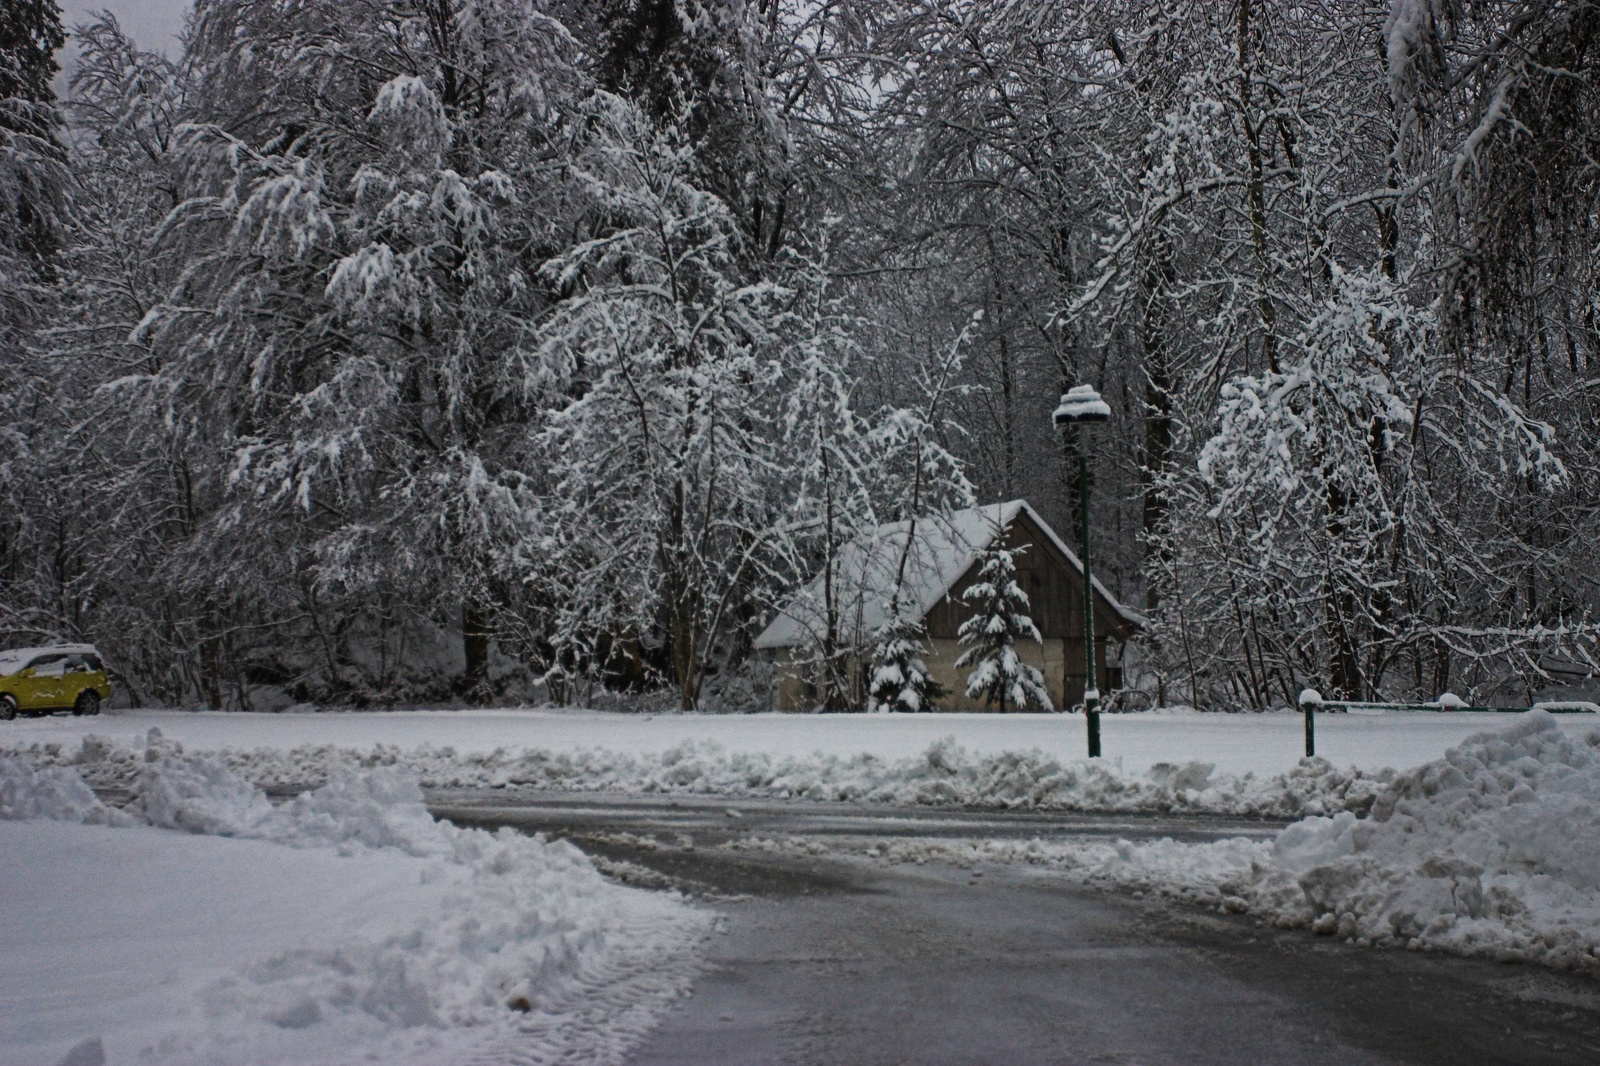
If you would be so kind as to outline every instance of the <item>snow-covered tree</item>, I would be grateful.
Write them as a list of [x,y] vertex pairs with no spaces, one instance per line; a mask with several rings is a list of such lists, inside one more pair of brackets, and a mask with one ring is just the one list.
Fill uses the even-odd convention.
[[571,641],[595,627],[662,641],[668,673],[685,708],[693,708],[717,649],[738,618],[753,567],[771,545],[778,476],[789,467],[779,449],[786,362],[793,353],[787,289],[770,281],[744,281],[736,252],[742,235],[722,200],[692,185],[693,149],[673,128],[661,128],[628,100],[602,93],[592,98],[585,114],[586,138],[571,167],[594,220],[593,235],[546,263],[542,276],[569,294],[542,326],[541,360],[574,395],[540,438],[555,490],[545,519],[567,547],[560,565],[571,598],[564,605],[560,640]]
[[1002,712],[1035,704],[1046,710],[1053,709],[1040,670],[1021,661],[1016,649],[1018,640],[1029,639],[1042,644],[1042,638],[1027,612],[1029,599],[1016,581],[1014,557],[1026,547],[1007,549],[994,544],[980,555],[978,578],[964,593],[965,601],[974,606],[974,613],[957,629],[960,642],[970,646],[955,663],[958,669],[970,668],[965,689],[969,698],[983,697],[985,704]]
[[64,43],[59,7],[53,0],[11,0],[0,28],[0,297],[0,329],[28,306],[25,283],[41,270],[48,276],[51,256],[59,244],[68,186],[65,152],[58,139],[61,124],[51,79],[59,69],[53,55]]
[[[569,36],[534,4],[262,5],[217,0],[196,10],[181,70],[133,51],[108,21],[89,30],[74,107],[96,140],[84,156],[91,184],[156,215],[157,227],[133,216],[84,242],[90,313],[75,342],[85,358],[103,359],[115,416],[95,425],[127,442],[118,464],[151,472],[139,505],[178,520],[134,526],[163,542],[150,572],[182,603],[169,662],[198,654],[201,675],[310,672],[319,697],[364,698],[411,658],[383,636],[417,624],[462,630],[467,684],[481,683],[507,561],[528,530],[529,444],[549,376],[534,364],[534,319],[554,298],[535,275],[560,226],[563,180],[549,160],[577,85]],[[122,210],[115,197],[94,197],[108,219]],[[286,668],[276,650],[295,646]]]
[[53,55],[63,42],[59,8],[52,0],[17,0],[0,11],[0,413],[0,623],[0,634],[24,641],[59,632],[53,612],[42,606],[38,593],[47,582],[50,536],[48,513],[59,494],[46,480],[55,463],[54,444],[59,438],[58,416],[53,403],[58,369],[39,347],[40,333],[60,306],[59,259],[69,215],[71,181],[51,79],[58,69]]
[[[1235,377],[1222,388],[1218,429],[1201,450],[1197,466],[1206,480],[1207,524],[1215,538],[1191,538],[1173,551],[1189,566],[1197,543],[1235,561],[1232,604],[1272,618],[1295,636],[1305,676],[1317,676],[1313,648],[1330,663],[1329,682],[1342,698],[1370,698],[1391,657],[1424,642],[1499,579],[1487,542],[1475,536],[1453,499],[1439,499],[1438,487],[1461,479],[1491,493],[1508,471],[1556,490],[1568,475],[1554,448],[1554,427],[1530,417],[1489,382],[1474,379],[1462,366],[1441,367],[1430,355],[1437,325],[1428,310],[1410,307],[1401,290],[1376,270],[1353,278],[1334,268],[1334,296],[1302,335],[1285,340],[1280,371]],[[1270,684],[1265,662],[1254,664],[1257,684]]]
[[[222,370],[239,387],[247,417],[230,442],[230,520],[246,524],[290,518],[298,524],[311,579],[326,589],[367,593],[388,583],[410,587],[442,618],[459,611],[468,687],[485,681],[497,583],[526,535],[536,477],[530,445],[555,374],[542,364],[534,322],[555,297],[538,279],[539,253],[557,248],[566,185],[546,161],[574,112],[578,80],[569,35],[536,5],[462,2],[352,10],[341,4],[309,5],[287,24],[245,6],[207,9],[198,34],[219,49],[205,57],[218,81],[244,63],[254,78],[268,77],[279,111],[254,140],[217,123],[199,127],[189,140],[193,166],[210,177],[230,227],[213,266],[221,313],[205,326],[231,360]],[[383,72],[376,78],[349,61],[353,42]],[[186,329],[183,317],[163,312],[146,330]],[[311,100],[298,86],[319,86]]]
[[867,660],[869,710],[889,709],[924,710],[948,693],[929,673],[923,659],[925,630],[920,620],[909,616],[906,595],[907,567],[917,540],[919,525],[953,509],[972,505],[973,489],[963,464],[942,442],[959,429],[948,416],[951,404],[968,390],[959,379],[965,353],[982,318],[980,310],[949,345],[942,360],[935,366],[918,368],[914,379],[922,402],[916,406],[889,411],[876,433],[882,448],[883,460],[880,478],[899,468],[899,481],[891,488],[891,496],[906,525],[904,535],[894,549],[893,582],[884,622],[872,636],[871,652]]
[[[876,674],[874,649],[882,649],[878,634],[866,631],[863,619],[882,595],[891,597],[891,617],[902,607],[907,563],[919,526],[932,516],[972,504],[972,491],[963,464],[945,443],[964,432],[949,416],[953,405],[968,388],[959,377],[979,315],[950,341],[937,360],[908,369],[900,397],[907,405],[857,410],[864,394],[861,379],[874,364],[860,343],[872,330],[836,293],[842,286],[831,277],[826,241],[794,276],[801,296],[796,308],[801,327],[784,426],[785,454],[793,465],[787,478],[793,508],[783,543],[796,569],[786,585],[819,569],[821,602],[808,607],[821,623],[800,659],[814,665],[823,708],[836,709],[873,702],[867,681]],[[865,554],[888,563],[869,583],[839,571],[842,551],[851,544],[857,566]],[[885,522],[905,522],[904,530],[886,543],[873,542],[876,529]],[[854,682],[852,664],[867,664],[867,677]]]
[[792,257],[799,269],[790,275],[796,288],[793,366],[784,387],[787,396],[781,427],[788,509],[782,520],[788,533],[774,544],[789,570],[775,575],[775,590],[785,590],[819,564],[822,603],[814,605],[820,624],[796,660],[812,670],[823,710],[840,711],[852,705],[851,660],[859,651],[850,637],[863,607],[858,590],[841,587],[840,555],[849,545],[867,535],[878,524],[884,459],[870,416],[855,409],[862,360],[856,339],[865,324],[848,314],[827,275],[828,234],[825,230],[812,258]]
[[869,682],[868,687],[869,711],[897,711],[918,712],[931,710],[935,701],[945,696],[948,692],[932,675],[923,659],[926,654],[925,631],[921,623],[907,615],[897,598],[887,605],[887,619],[874,634],[872,650],[868,664]]
[[681,703],[739,670],[765,611],[821,571],[812,657],[823,707],[865,703],[863,663],[905,635],[864,632],[865,609],[902,593],[903,579],[852,588],[838,564],[871,531],[969,502],[1024,494],[1061,526],[1072,520],[1078,441],[1052,432],[1047,411],[1064,384],[1093,381],[1115,412],[1095,438],[1097,573],[1150,616],[1147,697],[1217,706],[1282,704],[1304,685],[1345,695],[1529,694],[1555,676],[1599,667],[1600,570],[1589,546],[1600,515],[1596,117],[1600,115],[1600,18],[1585,0],[1335,5],[827,0],[561,0],[203,0],[172,59],[138,51],[108,17],[82,28],[69,101],[48,99],[60,29],[52,0],[13,0],[0,20],[0,626],[14,639],[100,639],[149,698],[240,705],[261,685],[316,699],[381,700],[482,691],[490,640],[552,676],[671,683]]

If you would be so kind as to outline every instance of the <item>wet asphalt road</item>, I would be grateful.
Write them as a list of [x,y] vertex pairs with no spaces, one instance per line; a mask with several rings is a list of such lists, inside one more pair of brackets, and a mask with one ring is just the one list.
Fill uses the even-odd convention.
[[1075,1063],[1137,1064],[1600,1063],[1600,983],[1540,969],[1414,952],[1364,949],[1235,916],[1072,886],[1047,871],[1015,866],[891,865],[860,859],[729,850],[718,845],[790,835],[844,842],[912,837],[1175,838],[1193,840],[1272,833],[1277,825],[1228,819],[910,810],[851,805],[575,795],[440,792],[429,794],[434,812],[463,824],[516,827],[569,838],[627,881],[676,887],[701,897],[725,918],[693,997],[670,1014],[629,1060],[636,1064],[770,1064]]

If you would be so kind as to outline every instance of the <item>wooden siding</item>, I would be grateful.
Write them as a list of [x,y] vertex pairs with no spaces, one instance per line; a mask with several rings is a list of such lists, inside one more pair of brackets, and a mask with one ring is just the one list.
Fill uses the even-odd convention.
[[[1076,640],[1081,649],[1083,634],[1082,618],[1083,580],[1077,568],[1056,548],[1050,539],[1025,512],[1018,515],[1005,532],[1001,543],[1010,550],[1026,545],[1026,551],[1014,557],[1018,582],[1029,598],[1029,613],[1044,639]],[[927,636],[938,639],[956,639],[960,625],[972,615],[972,607],[963,600],[964,594],[976,581],[978,568],[976,563],[955,582],[949,595],[930,610],[925,620]],[[1097,637],[1125,640],[1132,636],[1129,626],[1103,597],[1097,594],[1095,624]],[[1076,655],[1077,671],[1081,675],[1082,653]]]

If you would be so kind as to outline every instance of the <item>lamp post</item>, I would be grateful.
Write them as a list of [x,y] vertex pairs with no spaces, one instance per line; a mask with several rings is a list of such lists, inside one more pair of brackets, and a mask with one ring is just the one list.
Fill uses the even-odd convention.
[[1084,590],[1085,689],[1083,700],[1087,726],[1088,757],[1101,756],[1099,722],[1099,693],[1097,688],[1095,644],[1093,619],[1094,611],[1093,584],[1090,565],[1089,486],[1088,469],[1088,426],[1109,421],[1110,409],[1092,386],[1084,384],[1073,387],[1063,395],[1053,415],[1054,427],[1063,431],[1069,426],[1079,426],[1081,550]]

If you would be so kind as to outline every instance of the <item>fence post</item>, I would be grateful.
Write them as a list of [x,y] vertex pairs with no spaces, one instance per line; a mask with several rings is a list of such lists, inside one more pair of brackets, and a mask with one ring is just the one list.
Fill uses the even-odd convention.
[[1320,694],[1315,690],[1305,688],[1300,695],[1298,700],[1304,716],[1305,757],[1310,758],[1315,756],[1314,712],[1317,707],[1321,705],[1322,701]]

